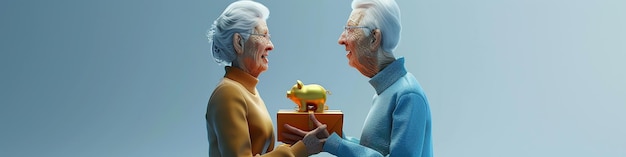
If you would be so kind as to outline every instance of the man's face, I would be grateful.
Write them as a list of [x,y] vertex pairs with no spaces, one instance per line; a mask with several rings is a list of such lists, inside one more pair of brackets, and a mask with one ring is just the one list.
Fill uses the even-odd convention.
[[[273,50],[273,45],[269,37],[270,36],[265,37],[260,35],[250,35],[248,39],[244,45],[243,64],[245,65],[247,71],[252,75],[258,77],[260,73],[266,71],[268,68],[268,58],[269,51]],[[253,34],[264,34],[268,35],[269,31],[265,21],[260,20],[257,26],[253,32]]]
[[[367,28],[352,28],[350,29],[345,29],[340,36],[338,42],[340,45],[344,45],[347,52],[346,56],[349,61],[349,65],[355,68],[364,75],[368,77],[372,77],[378,72],[377,67],[376,52],[370,50],[370,45],[373,38],[370,36],[365,36],[364,31],[373,31]],[[363,26],[360,23],[364,15],[364,9],[356,9],[352,11],[352,12],[347,22],[346,26]]]

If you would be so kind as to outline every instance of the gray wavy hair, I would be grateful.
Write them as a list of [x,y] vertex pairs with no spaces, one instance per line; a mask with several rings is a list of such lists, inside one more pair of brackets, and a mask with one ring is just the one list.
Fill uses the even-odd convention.
[[248,40],[249,35],[258,24],[258,20],[262,20],[266,21],[269,16],[269,9],[261,3],[247,0],[232,2],[213,23],[207,34],[213,58],[220,65],[231,65],[232,61],[236,59],[236,54],[233,45],[233,37],[234,33],[244,33],[239,35],[241,35],[244,41]]
[[[385,52],[392,53],[396,48],[399,42],[400,38],[401,27],[400,14],[400,10],[397,4],[394,0],[354,0],[352,3],[352,9],[363,8],[365,15],[360,22],[363,26],[367,26],[380,29],[382,34],[381,47]],[[371,33],[362,29],[367,37]]]

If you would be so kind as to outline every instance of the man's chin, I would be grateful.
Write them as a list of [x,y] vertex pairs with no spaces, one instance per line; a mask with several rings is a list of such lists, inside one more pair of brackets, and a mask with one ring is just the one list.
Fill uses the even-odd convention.
[[353,62],[349,62],[349,64],[348,62],[349,66],[356,69],[357,68],[356,65],[355,66]]

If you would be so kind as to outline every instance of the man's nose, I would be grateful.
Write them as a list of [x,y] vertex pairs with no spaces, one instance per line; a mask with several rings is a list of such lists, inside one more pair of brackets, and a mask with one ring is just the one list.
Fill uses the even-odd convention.
[[346,32],[344,32],[346,31],[342,32],[338,40],[338,44],[341,45],[345,45],[346,44],[346,40],[345,35],[346,37]]

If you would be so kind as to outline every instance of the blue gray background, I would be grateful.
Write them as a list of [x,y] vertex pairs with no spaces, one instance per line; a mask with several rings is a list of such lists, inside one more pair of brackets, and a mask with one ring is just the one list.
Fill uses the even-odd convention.
[[[208,147],[204,117],[207,102],[212,90],[225,72],[212,60],[205,34],[211,23],[231,1],[189,0],[185,1],[131,0],[86,1],[82,0],[2,0],[0,4],[0,157],[57,156],[61,157],[162,156],[207,156]],[[419,0],[399,0],[403,23],[402,38],[395,56],[405,56],[407,69],[420,81],[430,101],[432,115],[435,157],[474,156],[488,157],[565,156],[594,156],[611,157],[626,156],[626,80],[626,13],[624,0],[445,0],[435,1]],[[358,137],[374,93],[366,78],[347,65],[344,48],[336,43],[351,10],[349,0],[292,1],[264,0],[271,12],[268,24],[275,48],[270,54],[270,69],[261,75],[258,87],[274,121],[277,110],[291,108],[295,105],[285,97],[285,92],[299,79],[306,83],[319,83],[333,92],[327,99],[331,109],[341,109],[345,114],[344,130],[347,135]],[[331,156],[323,152],[320,156]]]

